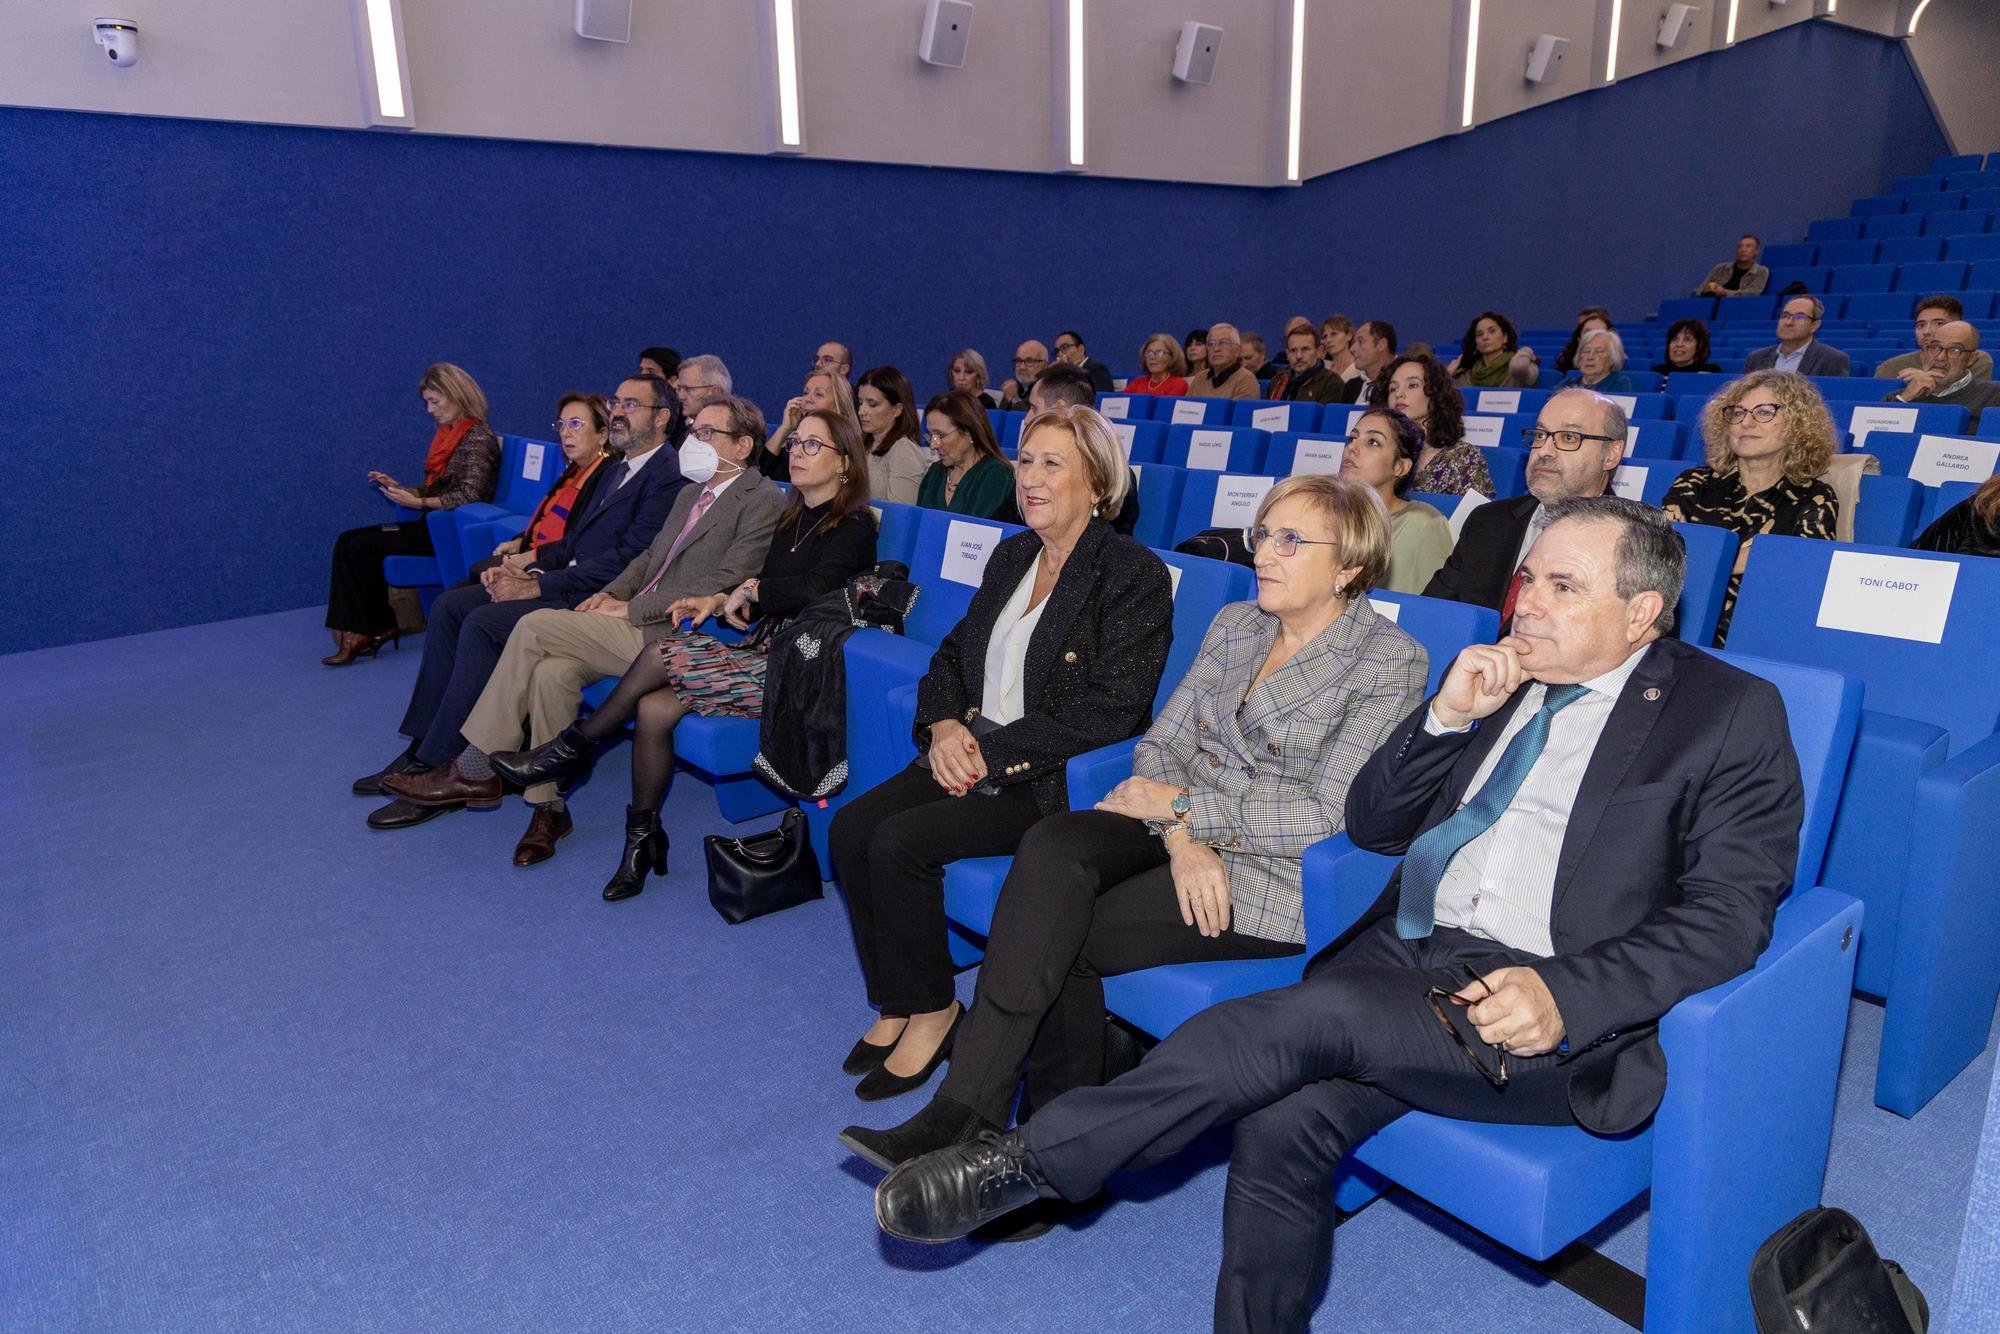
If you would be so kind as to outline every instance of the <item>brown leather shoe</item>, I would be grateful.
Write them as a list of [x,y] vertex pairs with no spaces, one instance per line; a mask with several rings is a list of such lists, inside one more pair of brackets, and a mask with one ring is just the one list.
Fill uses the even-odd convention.
[[421,773],[385,774],[380,782],[384,792],[414,805],[426,807],[465,807],[475,809],[497,808],[502,802],[502,782],[497,774],[478,780],[464,778],[454,762]]
[[513,864],[518,867],[526,867],[549,860],[555,853],[555,843],[572,832],[573,824],[566,806],[558,807],[552,804],[535,805],[527,830],[514,849]]

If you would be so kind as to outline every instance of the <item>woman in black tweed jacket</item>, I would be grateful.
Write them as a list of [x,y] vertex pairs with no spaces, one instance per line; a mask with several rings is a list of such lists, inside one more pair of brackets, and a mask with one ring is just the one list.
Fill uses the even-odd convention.
[[1066,406],[1036,416],[1023,438],[1016,470],[1016,500],[1030,530],[996,546],[965,616],[940,646],[918,690],[915,736],[921,757],[910,767],[854,800],[834,819],[830,839],[833,862],[846,895],[870,1003],[880,1015],[846,1058],[847,1073],[865,1076],[856,1093],[865,1099],[888,1097],[925,1084],[948,1053],[961,1009],[955,1000],[942,897],[943,866],[961,858],[1010,854],[1040,817],[1067,808],[1066,764],[1074,755],[1137,735],[1146,727],[1171,641],[1172,585],[1164,562],[1101,517],[1118,511],[1129,476],[1115,434],[1095,410]]

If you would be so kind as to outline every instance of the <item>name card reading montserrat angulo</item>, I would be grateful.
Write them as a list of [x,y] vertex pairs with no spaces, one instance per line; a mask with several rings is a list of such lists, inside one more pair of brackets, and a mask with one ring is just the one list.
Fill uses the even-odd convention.
[[1949,617],[1959,567],[1954,561],[1842,551],[1831,554],[1816,623],[1820,627],[1935,644],[1940,643]]
[[1219,528],[1234,528],[1247,527],[1253,523],[1258,507],[1275,482],[1274,478],[1266,476],[1222,475],[1217,480],[1210,525]]
[[954,519],[949,524],[941,573],[946,579],[976,588],[980,584],[984,569],[992,549],[1001,539],[1001,531],[989,525]]

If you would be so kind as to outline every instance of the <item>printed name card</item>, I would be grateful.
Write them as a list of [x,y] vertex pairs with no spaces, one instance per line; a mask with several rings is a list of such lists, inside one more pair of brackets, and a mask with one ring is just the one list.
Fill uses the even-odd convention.
[[1174,403],[1171,419],[1171,424],[1200,424],[1205,421],[1207,406],[1204,402],[1181,399]]
[[961,520],[954,520],[949,523],[943,563],[942,574],[946,579],[976,588],[980,584],[990,552],[1000,539],[1000,531],[988,525]]
[[1291,410],[1289,405],[1255,409],[1251,419],[1253,428],[1269,431],[1283,431],[1289,429]]
[[1625,453],[1628,457],[1635,452],[1641,429],[1640,424],[1628,422]]
[[1635,395],[1625,395],[1613,394],[1606,396],[1619,405],[1628,416],[1636,411],[1637,400]]
[[1643,493],[1651,468],[1647,465],[1625,464],[1618,467],[1612,479],[1611,490],[1617,496],[1635,501],[1644,501]]
[[1496,416],[1469,416],[1462,419],[1465,440],[1476,445],[1491,447],[1503,445],[1504,418]]
[[1401,604],[1370,595],[1369,600],[1370,605],[1379,616],[1393,623],[1398,622],[1400,618]]
[[1136,422],[1113,420],[1109,422],[1118,437],[1124,457],[1129,462],[1136,433]]
[[1170,577],[1172,598],[1177,600],[1178,592],[1184,571],[1179,565],[1168,565]]
[[1853,450],[1861,450],[1870,431],[1907,432],[1915,429],[1918,415],[1916,407],[1894,407],[1875,405],[1861,405],[1854,408],[1850,418],[1849,429],[1853,437]]
[[1351,434],[1354,430],[1362,417],[1371,409],[1366,406],[1354,406],[1349,408],[1344,427],[1344,432]]
[[1104,397],[1099,400],[1099,412],[1108,418],[1124,418],[1130,416],[1131,399],[1128,395],[1117,397]]
[[1477,411],[1481,413],[1504,415],[1520,412],[1520,390],[1484,390],[1479,392],[1477,399]]
[[1839,550],[1831,556],[1816,624],[1820,627],[1935,644],[1940,643],[1947,622],[1959,567],[1954,562]]
[[1265,495],[1275,483],[1276,479],[1268,476],[1246,476],[1226,475],[1218,478],[1211,515],[1211,526],[1219,528],[1246,528],[1254,522],[1257,510]]
[[1466,521],[1475,509],[1489,502],[1490,498],[1476,491],[1466,491],[1448,519],[1448,525],[1455,544]]
[[546,446],[539,442],[528,442],[525,447],[523,463],[523,476],[529,479],[538,480],[542,478],[546,451]]
[[2000,462],[2000,442],[1972,440],[1926,434],[1920,438],[1909,472],[1911,478],[1925,484],[1934,486],[1950,481],[1982,482],[1992,476]]
[[1345,447],[1344,442],[1326,439],[1298,439],[1291,476],[1338,474]]
[[1232,440],[1231,432],[1225,429],[1203,429],[1190,432],[1186,468],[1221,471],[1227,468]]

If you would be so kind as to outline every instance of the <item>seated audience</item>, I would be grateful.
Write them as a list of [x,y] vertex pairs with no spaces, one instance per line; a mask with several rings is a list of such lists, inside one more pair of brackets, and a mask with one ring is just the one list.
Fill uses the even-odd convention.
[[1028,397],[1035,380],[1049,365],[1047,347],[1036,340],[1030,339],[1019,345],[1014,359],[1015,377],[1004,382],[1001,392],[1002,409],[1008,411],[1027,411]]
[[1368,402],[1389,407],[1407,416],[1422,432],[1422,452],[1409,489],[1429,494],[1460,495],[1472,490],[1491,498],[1496,491],[1483,452],[1463,439],[1463,396],[1434,356],[1407,353],[1392,360],[1375,380]]
[[1952,507],[1931,524],[1911,545],[1920,550],[2000,558],[2000,473],[1988,479],[1966,500]]
[[1337,314],[1322,320],[1318,328],[1322,363],[1327,370],[1341,381],[1342,387],[1338,402],[1354,403],[1362,393],[1368,378],[1357,364],[1352,352],[1354,325],[1348,317]]
[[1058,335],[1054,346],[1057,359],[1063,363],[1075,366],[1084,371],[1096,392],[1107,393],[1113,390],[1113,378],[1108,368],[1101,362],[1090,358],[1081,335],[1073,331],[1064,331]]
[[[492,764],[505,778],[525,789],[577,774],[587,766],[597,747],[632,722],[631,793],[620,865],[601,895],[608,902],[640,894],[649,873],[665,875],[669,842],[658,813],[674,768],[674,731],[685,714],[753,718],[763,714],[765,665],[772,633],[815,598],[838,589],[875,564],[876,535],[857,427],[839,416],[807,414],[788,445],[793,490],[757,575],[724,592],[681,598],[668,608],[666,631],[636,657],[602,707],[532,751],[493,753]],[[756,623],[758,632],[736,644],[723,643],[699,629],[712,616],[742,630]],[[719,437],[721,428],[698,424],[691,437]]]
[[1555,371],[1563,376],[1576,368],[1576,359],[1583,335],[1595,330],[1614,330],[1608,311],[1602,306],[1589,306],[1580,311],[1571,336],[1557,357],[1554,366]]
[[814,370],[807,375],[801,394],[788,401],[780,425],[760,450],[757,459],[760,472],[774,480],[788,481],[790,476],[787,442],[801,420],[809,413],[837,415],[858,426],[853,392],[846,378],[832,370]]
[[991,518],[1005,506],[1013,489],[1013,467],[1002,454],[985,412],[977,401],[962,392],[934,396],[925,409],[928,443],[938,459],[924,472],[916,502],[919,506],[982,518]]
[[[1128,1074],[1037,1108],[1026,1127],[939,1150],[901,1165],[876,1187],[875,1218],[892,1235],[922,1242],[950,1241],[1038,1199],[1089,1200],[1124,1166],[1163,1161],[1214,1129],[1233,1127],[1214,1312],[1218,1330],[1306,1330],[1326,1283],[1364,1285],[1371,1276],[1333,1263],[1335,1168],[1358,1143],[1412,1109],[1461,1120],[1568,1126],[1622,1136],[1654,1115],[1669,1080],[1658,1023],[1678,1002],[1748,971],[1771,936],[1776,907],[1792,887],[1805,798],[1779,691],[1763,679],[1664,636],[1684,578],[1683,546],[1656,509],[1607,496],[1569,504],[1527,558],[1519,636],[1463,651],[1436,695],[1401,722],[1348,786],[1346,833],[1360,848],[1405,857],[1374,905],[1308,966],[1302,983],[1216,1004],[1187,1019]],[[1484,1330],[1519,1326],[1475,1319],[1450,1323]]]
[[[1030,414],[1050,411],[1063,406],[1091,408],[1095,401],[1095,392],[1085,375],[1076,367],[1057,364],[1038,379],[1031,393]],[[1137,474],[1128,467],[1124,498],[1109,522],[1114,531],[1129,536],[1135,531],[1140,514]],[[1017,504],[1018,491],[1010,488],[1002,505],[993,517],[1005,523],[1022,524],[1024,520]]]
[[1246,364],[1251,364],[1260,381],[1267,381],[1287,371],[1291,366],[1288,348],[1290,336],[1296,329],[1303,328],[1317,340],[1315,328],[1310,318],[1303,315],[1295,315],[1286,319],[1279,344],[1268,361],[1261,364],[1251,362],[1246,354]]
[[1654,373],[1663,376],[1676,373],[1720,373],[1720,367],[1710,360],[1710,332],[1706,324],[1698,319],[1687,318],[1675,321],[1669,327],[1665,351],[1666,359],[1652,367]]
[[1265,341],[1260,334],[1253,332],[1244,332],[1241,336],[1241,356],[1243,366],[1250,371],[1251,375],[1260,382],[1266,378],[1267,357],[1268,353]]
[[1124,393],[1165,396],[1181,396],[1187,394],[1189,387],[1187,362],[1181,346],[1170,334],[1156,333],[1146,340],[1139,359],[1145,374],[1128,381]]
[[1836,449],[1835,427],[1819,392],[1805,378],[1785,371],[1752,372],[1724,388],[1705,408],[1702,423],[1708,463],[1684,471],[1670,487],[1661,505],[1670,519],[1724,528],[1739,534],[1741,542],[1728,584],[1714,643],[1724,645],[1743,573],[1755,538],[1765,533],[1835,540],[1839,505],[1833,487],[1820,479]]
[[[437,598],[430,611],[422,664],[400,730],[411,744],[385,768],[353,783],[355,795],[382,795],[384,776],[424,773],[450,763],[464,747],[462,728],[497,665],[513,628],[537,609],[572,609],[596,592],[656,540],[684,483],[670,445],[683,434],[678,402],[659,376],[636,376],[621,382],[609,406],[601,399],[567,396],[556,428],[569,464],[521,538],[498,547],[499,565]],[[570,817],[559,799],[536,807],[514,855],[515,866],[533,865],[553,854],[554,842],[570,833]],[[453,807],[417,805],[397,799],[369,814],[369,827],[388,831],[422,824]],[[605,454],[607,405],[610,454]]]
[[[745,399],[726,395],[699,410],[678,453],[679,471],[687,480],[653,543],[603,587],[570,610],[544,609],[531,612],[513,628],[498,662],[460,732],[467,746],[449,763],[424,773],[383,776],[382,790],[417,806],[492,808],[501,802],[502,784],[489,756],[547,743],[577,718],[582,689],[601,678],[622,674],[650,642],[671,630],[673,610],[683,599],[730,591],[761,570],[785,501],[784,493],[751,464],[767,432],[761,411]],[[545,805],[558,797],[554,783],[541,783],[524,794],[529,805]]]
[[1825,306],[1818,298],[1801,294],[1782,301],[1777,324],[1778,344],[1750,351],[1745,360],[1746,372],[1775,369],[1810,376],[1847,376],[1850,371],[1849,354],[1817,342],[1815,336],[1823,320]]
[[1106,1014],[1101,978],[1171,964],[1302,954],[1305,940],[1301,858],[1308,845],[1341,832],[1351,778],[1424,693],[1426,652],[1364,596],[1386,572],[1389,540],[1379,509],[1362,486],[1324,475],[1284,479],[1266,495],[1250,533],[1260,575],[1255,600],[1231,604],[1216,615],[1188,672],[1135,750],[1130,776],[1092,810],[1049,814],[1026,832],[997,902],[975,996],[952,1049],[950,1069],[928,1106],[892,1130],[848,1127],[841,1140],[883,1169],[1006,1125],[1025,1064],[1028,1103],[1042,1108],[1067,1091],[1104,1081]]
[[1576,357],[1576,366],[1561,380],[1559,388],[1580,387],[1603,393],[1636,393],[1637,387],[1630,376],[1624,373],[1625,353],[1622,338],[1613,330],[1591,330],[1581,336]]
[[1269,399],[1310,402],[1322,404],[1341,402],[1347,384],[1321,365],[1318,339],[1312,324],[1306,323],[1292,327],[1286,338],[1286,366],[1271,379],[1267,392]]
[[730,395],[733,391],[733,379],[722,358],[712,354],[703,354],[684,359],[681,364],[679,377],[673,382],[680,401],[683,421],[691,423],[703,407]]
[[1423,430],[1395,408],[1383,407],[1369,411],[1349,431],[1340,469],[1342,479],[1373,489],[1382,501],[1389,519],[1389,566],[1382,586],[1393,592],[1420,594],[1451,553],[1453,540],[1446,516],[1426,502],[1407,500],[1421,455]]
[[1969,408],[1967,431],[1979,431],[1984,411],[2000,402],[2000,384],[1978,378],[1971,366],[1978,353],[1979,335],[1974,325],[1959,319],[1942,325],[1921,352],[1922,366],[1902,373],[1903,387],[1889,396],[1887,401],[1920,404],[1951,404]]
[[[1923,370],[1923,350],[1936,341],[1936,335],[1946,324],[1964,319],[1963,305],[1957,297],[1947,294],[1920,297],[1914,309],[1916,350],[1893,358],[1877,366],[1875,372],[1876,378],[1907,378],[1906,373]],[[1993,361],[1989,353],[1977,351],[1969,368],[1975,380],[1988,380],[1992,378]]]
[[672,386],[677,379],[681,358],[677,350],[669,347],[650,347],[643,350],[639,357],[638,374],[656,376]]
[[1378,319],[1366,321],[1356,328],[1350,343],[1350,350],[1355,366],[1365,378],[1356,398],[1350,401],[1369,403],[1378,401],[1373,396],[1377,380],[1396,355],[1398,346],[1397,334],[1392,324]]
[[[420,382],[421,397],[436,426],[423,466],[423,482],[412,489],[381,471],[370,471],[366,477],[385,499],[402,508],[421,511],[452,509],[467,503],[491,501],[498,481],[500,442],[487,424],[487,398],[469,374],[456,365],[440,362],[427,368]],[[321,661],[328,666],[345,666],[399,638],[395,613],[389,603],[382,562],[386,556],[435,556],[427,521],[422,517],[349,529],[340,534],[333,547],[326,626],[332,632],[335,652]]]
[[1694,292],[1694,296],[1736,297],[1762,294],[1770,277],[1768,268],[1757,262],[1762,248],[1758,237],[1747,234],[1739,238],[1734,260],[1718,263]]
[[1539,373],[1538,359],[1533,349],[1521,347],[1516,327],[1506,316],[1496,311],[1486,311],[1477,316],[1468,327],[1462,340],[1459,353],[1446,367],[1455,383],[1465,387],[1535,387]]
[[1207,366],[1207,329],[1199,328],[1190,331],[1182,341],[1183,353],[1190,374],[1198,372]]
[[954,391],[969,393],[987,407],[999,409],[1001,402],[999,394],[990,388],[987,364],[982,354],[972,347],[960,350],[954,357],[949,368],[949,379]]
[[855,395],[857,417],[866,442],[866,462],[871,496],[876,500],[916,505],[919,486],[930,461],[917,441],[921,433],[912,386],[899,370],[888,366],[873,368],[861,376]]
[[1189,377],[1189,395],[1199,397],[1222,397],[1234,399],[1256,399],[1259,395],[1259,386],[1255,376],[1242,360],[1243,346],[1235,326],[1219,322],[1209,330],[1206,342],[1207,363]]
[[1500,611],[1503,633],[1512,615],[1519,586],[1518,573],[1525,554],[1550,522],[1551,509],[1564,500],[1604,495],[1621,460],[1629,431],[1626,415],[1614,400],[1585,389],[1556,392],[1538,413],[1537,424],[1521,433],[1531,455],[1526,473],[1529,495],[1495,500],[1474,510],[1465,522],[1449,558],[1423,590],[1425,596],[1490,606]]
[[918,689],[915,733],[920,759],[849,803],[834,818],[830,838],[833,865],[847,899],[869,1004],[880,1013],[842,1063],[863,1099],[885,1098],[921,1087],[949,1055],[962,1010],[956,1002],[942,896],[942,868],[958,858],[1010,855],[1037,820],[1068,808],[1065,767],[1073,755],[1139,734],[1146,726],[1170,642],[1173,607],[1170,575],[1156,554],[1112,530],[1103,516],[1118,509],[1128,479],[1118,439],[1104,419],[1089,408],[1063,406],[1038,414],[1026,426],[1017,462],[1016,489],[1029,529],[995,545],[966,615],[943,641]]
[[816,350],[813,362],[813,370],[830,372],[845,380],[851,380],[853,373],[853,360],[851,349],[844,343],[830,341],[820,345]]

